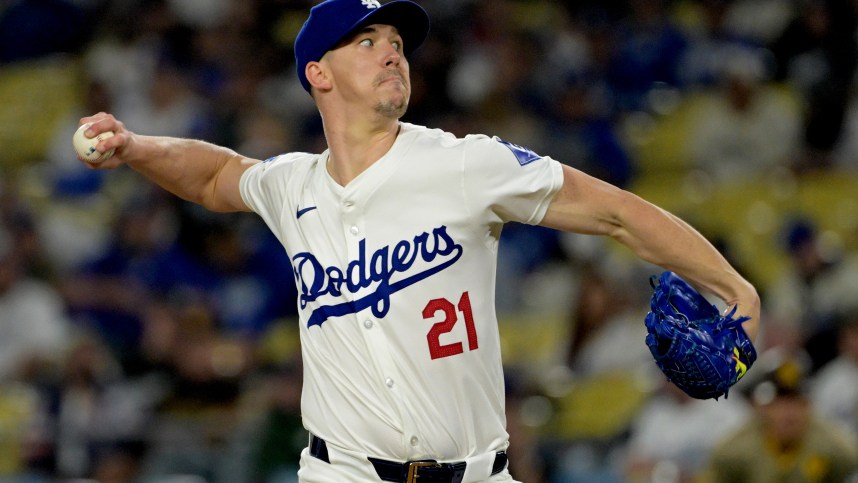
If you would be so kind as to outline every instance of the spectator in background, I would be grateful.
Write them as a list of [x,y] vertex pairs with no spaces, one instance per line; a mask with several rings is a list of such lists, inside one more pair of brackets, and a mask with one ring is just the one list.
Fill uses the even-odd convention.
[[163,316],[170,318],[160,323],[173,326],[151,336],[163,340],[151,341],[154,351],[149,354],[156,363],[159,392],[146,435],[151,450],[147,452],[140,465],[144,481],[167,481],[179,475],[193,475],[213,483],[239,483],[245,480],[238,475],[246,469],[246,456],[237,443],[246,442],[243,419],[239,417],[245,380],[249,377],[252,368],[251,347],[223,334],[217,327],[217,317],[210,303],[184,293],[184,298],[176,299]]
[[798,147],[801,119],[793,99],[779,91],[765,86],[766,75],[764,62],[759,51],[744,49],[734,49],[727,58],[723,59],[717,89],[704,98],[703,105],[689,123],[690,136],[688,149],[694,166],[706,173],[717,183],[733,183],[750,182],[761,177],[769,175],[778,168],[788,168]]
[[59,365],[65,352],[67,341],[72,331],[71,323],[66,315],[63,300],[52,286],[28,274],[27,258],[12,231],[8,229],[6,224],[0,217],[0,380],[37,380],[49,376]]
[[48,450],[39,460],[31,462],[33,467],[57,478],[88,478],[104,458],[130,444],[142,441],[148,422],[149,410],[147,406],[151,401],[136,387],[126,382],[116,360],[96,334],[83,334],[73,341],[64,362],[61,377],[54,383],[44,385],[42,391],[48,440],[41,442]]
[[815,409],[823,416],[835,422],[841,427],[850,431],[853,437],[858,441],[858,313],[853,313],[843,321],[838,328],[838,356],[820,368],[813,380],[811,386],[811,398]]
[[[683,84],[691,88],[701,87],[706,88],[716,86],[721,83],[724,76],[724,67],[733,56],[761,49],[762,44],[748,32],[743,32],[730,23],[731,8],[737,3],[732,0],[703,0],[696,3],[701,21],[688,26],[689,45],[682,60],[680,74]],[[762,0],[753,0],[759,3]]]
[[614,48],[605,72],[607,81],[614,94],[617,108],[625,112],[649,109],[647,95],[656,85],[663,84],[674,87],[681,87],[680,70],[681,61],[688,46],[688,39],[670,15],[669,2],[665,0],[630,0],[628,4],[628,15],[616,25],[610,26],[610,44]]
[[120,209],[111,234],[112,238],[104,251],[72,271],[63,279],[62,290],[71,315],[78,324],[99,333],[117,357],[124,359],[134,354],[140,339],[144,314],[150,307],[155,296],[166,297],[169,290],[177,285],[177,280],[190,276],[188,259],[179,249],[176,242],[176,212],[155,190],[146,190],[128,201]]
[[797,6],[793,0],[710,0],[714,3],[724,3],[727,7],[725,23],[729,30],[739,35],[751,38],[760,43],[765,45],[769,44],[781,35],[786,26],[793,20]]
[[736,432],[719,443],[710,459],[705,481],[712,483],[757,483],[808,482],[843,483],[858,470],[858,446],[842,429],[814,415],[808,393],[807,368],[798,355],[771,352],[762,356],[758,363],[765,377],[752,387],[751,398],[755,410],[753,418]]
[[[461,26],[461,30],[457,36],[463,46],[460,52],[452,61],[448,75],[447,91],[458,109],[471,112],[479,110],[483,104],[496,101],[507,102],[507,107],[514,107],[516,99],[503,98],[504,94],[517,93],[509,90],[521,85],[521,78],[527,71],[515,69],[517,62],[530,62],[534,59],[528,57],[519,59],[512,63],[508,60],[518,47],[510,43],[507,38],[510,31],[520,40],[521,30],[513,10],[513,3],[509,0],[499,0],[489,3],[471,2],[468,9],[469,21]],[[511,75],[510,79],[504,78]]]
[[615,100],[607,79],[607,71],[613,54],[610,34],[597,20],[584,21],[569,13],[556,12],[554,16],[556,25],[554,35],[544,37],[545,51],[536,67],[538,72],[558,72],[551,76],[532,76],[528,83],[536,93],[537,103],[543,118],[543,137],[544,150],[554,152],[559,159],[574,159],[577,166],[597,177],[619,186],[629,186],[637,171],[631,150],[624,143],[616,122],[617,118]]
[[589,73],[570,74],[566,83],[555,92],[548,93],[550,100],[546,100],[549,121],[545,127],[544,142],[547,150],[557,153],[558,157],[576,160],[576,167],[586,170],[594,176],[619,186],[629,186],[638,172],[631,153],[623,143],[619,132],[613,120],[602,86],[593,83],[594,79],[588,78]]
[[767,292],[766,304],[768,339],[771,345],[786,345],[804,348],[811,358],[813,372],[833,358],[837,352],[836,337],[836,326],[845,317],[858,309],[858,254],[842,251],[838,247],[827,244],[813,221],[802,217],[797,217],[787,222],[784,230],[785,246],[790,262],[786,271],[775,280]]
[[769,46],[775,57],[776,69],[774,80],[787,82],[798,92],[805,105],[803,133],[803,154],[794,167],[800,170],[829,167],[832,161],[831,154],[842,134],[845,114],[858,57],[858,47],[856,43],[856,2],[833,0],[809,0],[801,3],[792,21]]
[[841,137],[832,154],[833,161],[832,169],[843,173],[848,176],[854,176],[858,175],[858,90],[854,85],[851,90],[846,110],[844,125],[844,130]]
[[720,440],[743,425],[749,419],[751,411],[747,401],[735,390],[731,391],[728,397],[718,401],[693,399],[663,378],[660,388],[637,416],[631,430],[627,450],[625,474],[628,483],[640,482],[671,481],[676,483],[695,481],[705,466],[711,451]]
[[296,483],[300,452],[306,446],[309,435],[302,425],[300,410],[300,398],[302,379],[300,360],[279,362],[264,373],[264,393],[265,405],[257,439],[254,443],[253,462],[254,481],[262,483]]
[[238,215],[215,216],[196,206],[182,204],[179,209],[179,227],[178,240],[182,252],[186,254],[190,264],[188,271],[177,283],[174,290],[194,291],[213,308],[219,329],[228,335],[253,340],[265,331],[275,319],[297,315],[297,305],[292,297],[297,295],[292,267],[280,244],[259,221]]
[[137,358],[147,316],[156,302],[174,299],[191,298],[208,305],[213,312],[217,328],[229,334],[253,339],[268,327],[273,320],[296,313],[297,307],[287,292],[296,290],[288,259],[273,237],[253,220],[227,216],[216,220],[188,206],[174,203],[158,190],[149,189],[132,197],[120,211],[108,249],[97,258],[80,267],[64,280],[63,291],[72,315],[81,325],[91,327],[100,332],[125,367]]
[[511,443],[518,449],[514,454],[510,454],[508,466],[511,472],[515,473],[518,481],[530,483],[547,483],[550,479],[547,457],[542,450],[539,433],[532,423],[533,416],[528,414],[534,409],[528,409],[529,401],[541,400],[542,396],[536,388],[532,387],[528,378],[518,374],[516,370],[510,368],[505,370],[505,399],[507,418],[507,429]]
[[646,298],[649,293],[646,286],[639,291],[631,290],[628,281],[637,275],[633,270],[621,276],[619,267],[599,267],[592,264],[583,264],[577,297],[571,309],[570,323],[572,327],[566,355],[568,365],[578,377],[587,378],[614,372],[639,372],[641,367],[656,368],[651,362],[652,357],[644,343],[646,328],[642,322],[646,313]]

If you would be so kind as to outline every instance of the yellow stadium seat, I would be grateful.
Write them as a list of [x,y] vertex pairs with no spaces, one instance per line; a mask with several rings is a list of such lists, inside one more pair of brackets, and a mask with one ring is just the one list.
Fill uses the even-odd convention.
[[80,101],[81,87],[78,62],[69,58],[58,58],[3,66],[0,70],[0,131],[0,145],[3,149],[0,153],[0,169],[16,168],[24,163],[41,160],[58,124],[73,108]]

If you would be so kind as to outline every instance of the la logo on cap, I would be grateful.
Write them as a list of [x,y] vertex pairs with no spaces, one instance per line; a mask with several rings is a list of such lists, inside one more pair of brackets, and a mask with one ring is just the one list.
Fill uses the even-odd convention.
[[380,8],[380,4],[378,0],[361,0],[361,3],[370,9]]

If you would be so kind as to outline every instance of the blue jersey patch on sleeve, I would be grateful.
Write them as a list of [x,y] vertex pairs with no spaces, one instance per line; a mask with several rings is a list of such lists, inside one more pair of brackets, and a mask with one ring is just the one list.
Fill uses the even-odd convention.
[[496,136],[495,135],[494,139],[508,148],[514,155],[521,166],[524,166],[540,159],[543,157],[531,150],[525,147],[508,142]]

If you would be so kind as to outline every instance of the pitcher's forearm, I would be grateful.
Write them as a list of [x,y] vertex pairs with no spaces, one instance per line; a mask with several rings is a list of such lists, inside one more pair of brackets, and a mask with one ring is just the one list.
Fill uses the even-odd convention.
[[92,138],[102,132],[109,131],[115,134],[100,141],[96,147],[99,152],[114,151],[114,155],[105,160],[96,162],[78,157],[82,162],[93,169],[113,169],[125,164],[180,198],[199,204],[212,211],[249,211],[240,194],[239,183],[243,172],[259,161],[241,156],[233,151],[204,141],[171,137],[139,135],[127,129],[123,123],[110,114],[103,112],[80,119],[79,125],[89,124],[86,137]]
[[760,309],[760,301],[756,289],[743,277],[736,270],[710,242],[686,222],[672,214],[647,202],[638,201],[629,213],[624,214],[621,229],[615,237],[622,243],[628,246],[642,258],[679,274],[693,284],[719,297],[729,306],[737,306],[737,313],[751,317],[743,326],[751,339],[755,339],[758,332]]
[[759,297],[753,286],[741,276],[711,243],[689,224],[665,210],[633,194],[566,166],[564,185],[554,199],[542,221],[543,225],[566,231],[609,236],[625,246],[642,259],[676,273],[697,287],[711,292],[729,305],[738,305],[738,314],[752,317],[744,325],[750,337],[754,338],[758,330],[760,307]]
[[672,271],[682,274],[698,287],[709,291],[718,296],[728,303],[735,303],[751,295],[755,291],[751,285],[738,274],[734,268],[713,245],[694,228],[678,217],[645,201],[640,201],[635,204],[634,211],[623,216],[622,227],[614,237],[627,246],[644,259]]
[[196,203],[215,211],[233,211],[238,207],[226,205],[220,202],[217,195],[218,179],[230,163],[241,163],[244,158],[231,150],[202,141],[189,139],[135,135],[133,146],[126,155],[125,162],[132,168],[180,198]]

